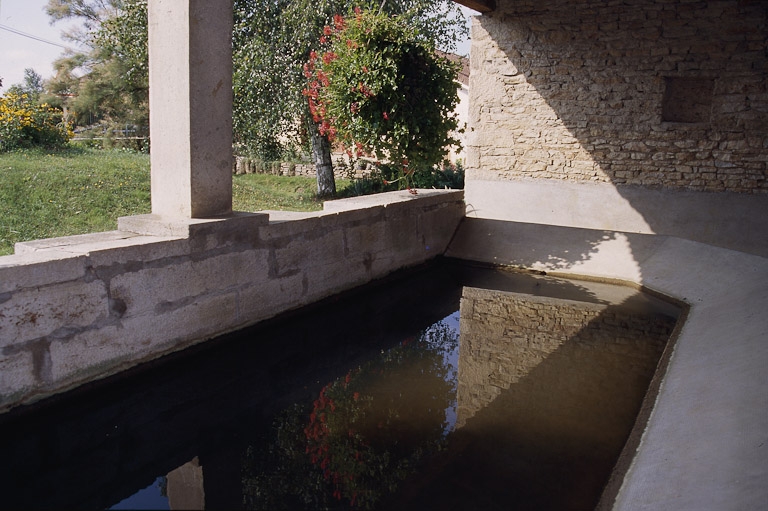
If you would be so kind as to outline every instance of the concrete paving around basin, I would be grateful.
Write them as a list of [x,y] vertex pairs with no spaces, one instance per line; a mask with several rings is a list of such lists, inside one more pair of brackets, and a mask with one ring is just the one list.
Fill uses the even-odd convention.
[[625,510],[752,510],[768,508],[768,315],[768,259],[678,238],[468,218],[464,220],[446,254],[451,257],[542,271],[547,273],[624,281],[636,284],[688,304],[690,310],[673,346],[650,413],[633,451],[625,453],[630,462],[601,503],[602,508]]

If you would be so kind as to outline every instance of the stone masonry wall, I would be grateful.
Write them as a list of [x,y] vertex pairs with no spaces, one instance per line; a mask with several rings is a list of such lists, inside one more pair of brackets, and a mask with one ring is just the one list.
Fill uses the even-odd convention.
[[[676,320],[667,316],[625,311],[620,307],[472,288],[464,288],[461,301],[461,330],[458,378],[458,413],[457,426],[461,426],[504,393],[515,393],[515,387],[551,389],[544,395],[536,390],[537,402],[526,405],[535,410],[548,406],[565,416],[604,417],[606,403],[611,403],[610,415],[631,425]],[[516,392],[518,401],[532,399],[525,393]],[[573,413],[572,407],[583,408]]]
[[499,0],[497,11],[474,18],[472,29],[470,133],[467,179],[504,179],[537,178],[647,186],[656,188],[757,193],[768,193],[768,3],[759,1],[711,0]]
[[328,202],[325,211],[314,213],[275,212],[237,215],[226,219],[169,221],[150,215],[122,218],[116,231],[17,244],[15,255],[0,257],[0,411],[116,372],[139,363],[302,306],[442,254],[465,212],[462,191],[422,190],[417,197],[404,191]]

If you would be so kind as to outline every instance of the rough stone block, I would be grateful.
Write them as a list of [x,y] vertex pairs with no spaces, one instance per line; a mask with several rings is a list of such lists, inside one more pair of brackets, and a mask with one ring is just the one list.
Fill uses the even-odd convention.
[[365,283],[371,280],[368,268],[374,264],[375,258],[366,256],[361,264],[351,260],[341,261],[323,265],[319,265],[304,273],[306,288],[304,299],[307,304]]
[[346,249],[349,254],[360,254],[370,252],[377,252],[386,249],[386,228],[383,222],[375,222],[373,223],[366,223],[347,227],[344,231],[346,245]]
[[17,398],[32,389],[37,385],[32,354],[30,351],[21,351],[11,354],[3,354],[0,358],[0,410],[17,400]]
[[186,302],[193,301],[197,296],[238,287],[255,280],[265,279],[269,272],[267,249],[229,253],[198,260],[181,260],[175,264],[170,263],[162,267],[151,267],[119,274],[112,279],[110,285],[111,298],[124,302],[126,316],[142,315],[153,310],[161,311],[180,306]]
[[134,336],[123,328],[112,325],[107,325],[101,328],[87,331],[72,338],[52,341],[49,347],[51,363],[51,376],[53,381],[60,382],[84,382],[96,377],[104,377],[115,372],[119,368],[130,364],[132,358],[146,349],[146,345],[135,341]]
[[15,293],[6,301],[0,304],[0,348],[47,336],[66,335],[70,330],[83,328],[109,316],[108,301],[104,283],[98,280],[90,282],[70,282],[43,288],[26,289]]
[[238,313],[238,322],[244,325],[249,325],[261,320],[269,318],[285,311],[299,307],[307,303],[305,295],[305,278],[303,272],[292,275],[260,281],[238,291],[237,295]]
[[152,311],[139,316],[127,317],[122,319],[120,324],[122,333],[130,340],[122,341],[131,343],[136,359],[151,359],[167,352],[178,350],[190,345],[230,331],[238,326],[236,291],[200,296],[176,308],[161,312]]
[[343,233],[338,229],[329,232],[309,233],[304,236],[298,236],[284,247],[274,251],[275,255],[277,275],[279,276],[300,271],[311,272],[314,267],[330,264],[342,264],[345,255]]
[[0,305],[2,301],[2,294],[12,292],[18,289],[31,288],[79,279],[84,277],[86,273],[86,259],[81,256],[74,256],[53,251],[40,252],[0,257]]

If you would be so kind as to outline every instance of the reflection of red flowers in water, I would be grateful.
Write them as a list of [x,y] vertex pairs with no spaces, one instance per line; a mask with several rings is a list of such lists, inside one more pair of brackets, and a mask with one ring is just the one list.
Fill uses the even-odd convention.
[[[343,407],[344,411],[337,414],[337,404],[328,393],[338,393],[342,398],[347,394],[346,389],[353,379],[353,374],[351,370],[342,381],[338,380],[323,387],[314,403],[309,418],[309,424],[303,429],[307,442],[305,451],[310,457],[311,464],[320,467],[324,480],[333,485],[333,496],[338,500],[347,497],[353,507],[359,496],[354,487],[354,481],[361,476],[366,457],[364,451],[367,447],[366,443],[357,433],[353,426],[355,409],[348,404]],[[360,392],[353,392],[352,401],[359,401]],[[345,434],[339,434],[342,427]]]
[[[447,405],[450,386],[442,375],[442,355],[428,346],[427,352],[421,341],[426,334],[404,338],[399,345],[384,353],[380,359],[368,363],[325,385],[313,403],[309,416],[297,432],[301,435],[309,471],[319,490],[332,499],[349,503],[353,507],[373,507],[400,482],[411,474],[416,463],[442,444],[445,424],[444,406],[431,406],[423,410],[415,404],[419,397],[401,395],[388,384],[388,379],[398,375],[413,363],[429,362],[426,378],[436,379],[446,388],[446,395],[441,397]],[[415,416],[416,432],[404,436],[403,432]]]

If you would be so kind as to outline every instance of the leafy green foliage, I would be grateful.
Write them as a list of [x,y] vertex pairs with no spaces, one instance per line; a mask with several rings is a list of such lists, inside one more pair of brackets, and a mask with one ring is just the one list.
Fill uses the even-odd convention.
[[45,98],[50,103],[68,107],[73,120],[79,125],[89,125],[100,122],[110,125],[131,125],[146,126],[148,122],[148,86],[147,5],[146,0],[50,0],[46,9],[53,20],[76,19],[83,23],[84,31],[72,33],[68,37],[82,43],[88,50],[81,53],[69,53],[55,62],[56,76],[48,82],[47,87],[51,94]]
[[83,24],[82,28],[74,27],[65,33],[65,38],[87,44],[89,39],[89,33],[98,28],[103,21],[116,13],[123,6],[124,0],[48,0],[45,10],[54,22],[61,20],[78,20]]
[[20,96],[25,95],[31,102],[37,102],[44,90],[42,76],[33,69],[31,68],[26,68],[24,72],[24,82],[21,84],[15,84],[10,87],[7,92]]
[[354,15],[346,18],[335,16],[333,26],[326,26],[320,42],[325,44],[322,53],[312,52],[304,73],[311,82],[305,91],[314,120],[320,124],[320,132],[344,144],[350,157],[372,156],[377,161],[385,160],[402,164],[402,175],[409,181],[415,169],[431,168],[445,158],[449,146],[460,143],[450,135],[458,129],[458,118],[453,112],[458,102],[455,65],[435,52],[433,44],[403,18],[358,9]]
[[233,127],[236,143],[240,146],[237,152],[267,160],[279,160],[286,146],[298,146],[300,132],[295,125],[303,110],[300,96],[292,92],[301,87],[300,83],[296,83],[296,74],[292,69],[300,68],[303,51],[285,14],[291,9],[291,2],[286,0],[260,0],[254,1],[236,0],[235,5],[235,21],[233,37],[233,85],[234,93],[233,116]]

